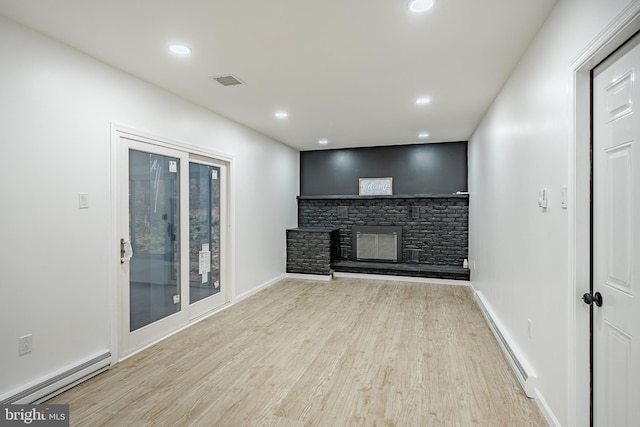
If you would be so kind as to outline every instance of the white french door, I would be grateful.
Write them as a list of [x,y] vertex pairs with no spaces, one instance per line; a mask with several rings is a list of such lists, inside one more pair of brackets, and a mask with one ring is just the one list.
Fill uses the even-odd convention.
[[586,302],[593,302],[593,363],[593,421],[595,426],[640,426],[640,146],[640,115],[640,36],[636,36],[594,70],[593,87],[593,295],[585,295]]
[[117,137],[117,160],[118,178],[117,193],[120,258],[118,268],[118,338],[120,359],[156,341],[189,324],[194,319],[214,310],[229,301],[225,259],[227,211],[227,164],[223,161],[142,137],[122,134]]

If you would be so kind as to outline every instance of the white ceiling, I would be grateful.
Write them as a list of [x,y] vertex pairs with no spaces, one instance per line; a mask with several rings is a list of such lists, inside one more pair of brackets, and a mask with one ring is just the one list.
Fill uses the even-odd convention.
[[[467,140],[521,56],[555,4],[557,0],[438,0],[434,9],[422,15],[410,14],[404,0],[0,0],[0,13],[131,74],[159,86],[300,150]],[[232,73],[247,83],[243,86],[223,87],[209,77]],[[191,56],[179,58],[167,52],[169,43],[185,43],[193,49]],[[432,98],[428,105],[417,106],[414,100],[421,95]],[[287,110],[289,117],[281,121],[273,116],[277,110]],[[417,139],[420,132],[431,134],[427,140]],[[327,138],[330,144],[320,147],[318,139]]]

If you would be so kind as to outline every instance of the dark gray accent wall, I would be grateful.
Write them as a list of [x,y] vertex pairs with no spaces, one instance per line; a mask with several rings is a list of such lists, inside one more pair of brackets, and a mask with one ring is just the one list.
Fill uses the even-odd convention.
[[393,194],[413,195],[454,193],[458,191],[467,191],[467,141],[441,143],[329,150],[307,151],[300,152],[300,196],[340,195],[358,195],[358,186],[359,178],[374,178],[393,177]]

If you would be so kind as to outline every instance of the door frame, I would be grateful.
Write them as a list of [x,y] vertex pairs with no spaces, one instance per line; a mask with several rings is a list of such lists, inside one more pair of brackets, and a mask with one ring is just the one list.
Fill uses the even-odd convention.
[[[235,209],[234,175],[235,171],[234,156],[163,137],[118,123],[112,121],[111,125],[109,178],[110,182],[109,235],[110,264],[108,280],[110,284],[108,301],[110,305],[109,327],[111,346],[111,351],[115,356],[113,365],[140,352],[161,340],[182,330],[216,313],[233,304],[236,295],[235,272],[235,259],[233,249],[235,245],[235,229],[233,220]],[[130,354],[123,355],[119,343],[121,307],[120,302],[122,297],[118,279],[119,275],[120,255],[120,224],[119,215],[122,208],[120,200],[120,143],[120,137],[136,140],[165,148],[187,152],[187,167],[190,156],[197,156],[212,159],[225,165],[226,173],[226,185],[224,190],[227,196],[225,213],[226,219],[226,229],[221,231],[226,238],[221,247],[221,252],[226,255],[222,260],[220,267],[225,273],[227,297],[225,303],[209,312],[193,317],[187,316],[187,323],[167,335],[145,345]],[[188,305],[188,295],[185,299]]]
[[591,144],[592,137],[591,124],[591,70],[640,30],[640,2],[632,2],[571,62],[569,80],[572,101],[570,115],[574,124],[570,130],[569,177],[569,300],[568,315],[569,335],[567,368],[569,384],[569,426],[590,426],[591,402],[590,317],[590,307],[581,301],[581,295],[591,291]]

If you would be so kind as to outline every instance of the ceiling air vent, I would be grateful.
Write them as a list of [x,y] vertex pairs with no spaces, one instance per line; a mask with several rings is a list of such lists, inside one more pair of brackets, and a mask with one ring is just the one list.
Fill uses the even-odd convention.
[[212,76],[211,78],[219,83],[224,86],[233,86],[246,84],[244,82],[235,76],[231,74],[227,74],[229,75]]

